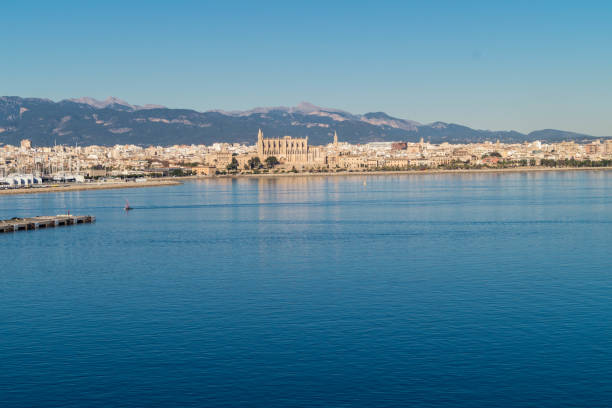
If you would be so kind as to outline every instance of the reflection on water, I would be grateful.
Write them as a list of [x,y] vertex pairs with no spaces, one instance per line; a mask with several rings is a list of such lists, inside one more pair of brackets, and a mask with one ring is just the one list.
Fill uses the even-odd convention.
[[[612,178],[608,172],[562,172],[558,173],[279,177],[197,180],[181,186],[14,196],[0,196],[0,218],[64,213],[95,214],[96,224],[0,235],[0,322],[0,401],[2,406],[72,407],[141,406],[540,406],[612,406],[612,368],[609,244],[612,237]],[[135,209],[128,213],[123,210],[126,198]]]

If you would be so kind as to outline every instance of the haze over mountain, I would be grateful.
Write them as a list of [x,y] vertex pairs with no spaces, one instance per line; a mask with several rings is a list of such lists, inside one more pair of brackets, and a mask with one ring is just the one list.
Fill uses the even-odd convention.
[[415,121],[392,117],[383,112],[354,114],[338,109],[324,108],[305,102],[295,107],[260,107],[245,111],[228,111],[216,110],[203,112],[187,109],[172,109],[157,105],[132,105],[118,98],[112,97],[102,101],[86,97],[55,102],[48,99],[7,96],[0,98],[0,144],[17,144],[22,139],[29,139],[37,146],[59,144],[102,145],[127,144],[146,145],[211,144],[215,142],[235,142],[252,144],[256,141],[257,129],[262,128],[266,137],[278,137],[288,135],[299,137],[308,136],[311,144],[326,144],[331,141],[334,131],[338,132],[340,140],[352,143],[364,143],[378,141],[417,141],[422,138],[433,143],[463,143],[499,140],[506,143],[539,140],[550,142],[569,140],[584,142],[593,140],[593,136],[551,129],[540,130],[525,134],[514,131],[477,130],[457,124],[441,122],[423,124]]
[[153,109],[156,108],[165,108],[165,106],[159,105],[148,104],[143,106],[136,105],[132,105],[125,101],[121,99],[114,97],[108,97],[106,100],[102,101],[89,97],[84,97],[80,98],[72,98],[67,100],[74,102],[85,104],[98,108],[114,107],[116,109],[127,108],[130,110]]

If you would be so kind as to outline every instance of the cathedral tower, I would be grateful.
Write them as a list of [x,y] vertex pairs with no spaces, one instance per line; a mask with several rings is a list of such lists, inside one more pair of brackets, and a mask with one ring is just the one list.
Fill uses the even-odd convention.
[[262,158],[264,152],[263,133],[260,127],[258,131],[257,144],[257,148],[258,156],[259,154],[261,160],[264,160],[263,156]]

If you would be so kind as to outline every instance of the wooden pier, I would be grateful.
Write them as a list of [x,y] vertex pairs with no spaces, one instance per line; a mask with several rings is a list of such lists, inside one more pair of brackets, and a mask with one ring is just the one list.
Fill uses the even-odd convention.
[[51,228],[62,226],[91,223],[95,222],[95,217],[88,215],[83,216],[73,215],[58,215],[54,216],[41,216],[30,218],[15,218],[8,220],[0,220],[0,233],[31,230]]

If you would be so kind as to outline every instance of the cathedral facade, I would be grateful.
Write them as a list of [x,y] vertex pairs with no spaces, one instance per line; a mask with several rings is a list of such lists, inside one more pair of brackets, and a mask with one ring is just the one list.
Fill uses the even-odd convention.
[[293,138],[290,136],[285,136],[282,138],[264,138],[261,129],[259,129],[257,141],[257,153],[262,161],[268,157],[273,156],[282,162],[295,164],[303,166],[310,165],[318,165],[326,163],[326,157],[322,148],[318,146],[308,146],[308,137],[304,138]]

